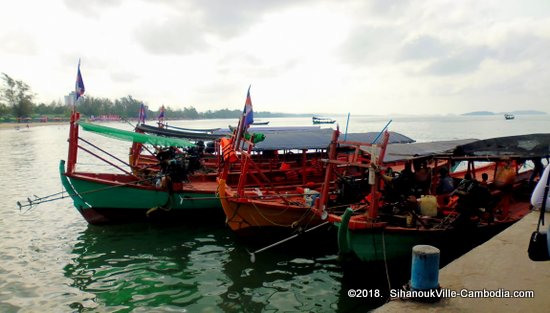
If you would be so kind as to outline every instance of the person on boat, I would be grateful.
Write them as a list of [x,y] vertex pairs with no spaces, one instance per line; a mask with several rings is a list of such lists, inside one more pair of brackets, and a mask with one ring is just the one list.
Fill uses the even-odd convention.
[[479,181],[473,179],[471,173],[467,172],[457,188],[450,195],[458,195],[456,210],[459,214],[458,218],[455,221],[455,226],[473,226],[477,224],[481,216],[486,212],[491,212],[488,208],[490,203],[490,195],[488,188],[481,186]]
[[467,172],[464,176],[464,177],[461,181],[458,186],[455,190],[451,192],[451,195],[466,196],[469,192],[472,187],[474,180],[473,180],[470,172]]
[[[548,177],[550,170],[550,166],[546,166],[540,179],[535,187],[531,196],[531,203],[535,208],[540,209],[542,206],[546,186],[548,182]],[[548,194],[545,207],[545,211],[550,211],[550,193]]]
[[482,173],[481,178],[482,176],[482,181],[480,182],[480,186],[485,187],[489,188],[488,187],[488,174],[486,173]]
[[449,194],[455,190],[453,178],[449,176],[448,169],[443,167],[439,169],[439,179],[438,184],[436,188],[436,194],[439,195]]
[[494,222],[494,217],[493,206],[491,202],[491,193],[489,189],[488,178],[488,174],[483,172],[481,176],[483,180],[477,184],[473,186],[471,193],[474,200],[477,204],[480,215],[482,218],[489,222]]
[[427,166],[426,161],[422,161],[418,162],[415,162],[414,166],[415,172],[414,171],[415,180],[415,184],[414,188],[416,197],[420,197],[421,195],[425,195],[430,193],[431,178],[431,174],[430,170]]
[[[407,199],[409,196],[414,195],[414,190],[415,176],[411,169],[411,163],[405,163],[404,168],[397,176],[381,175],[382,179],[388,184],[392,187],[388,188],[386,194],[384,196],[387,202],[401,201]],[[377,171],[379,169],[374,169]]]

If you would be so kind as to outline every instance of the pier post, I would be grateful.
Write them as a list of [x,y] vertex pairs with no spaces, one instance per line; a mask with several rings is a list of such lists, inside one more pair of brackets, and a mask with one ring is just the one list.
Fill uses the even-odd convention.
[[[426,245],[415,245],[412,250],[412,256],[411,279],[410,286],[413,291],[415,290],[422,291],[435,290],[439,289],[439,274],[440,250],[432,246]],[[421,299],[417,299],[423,301],[437,301],[440,299],[436,297],[437,298],[426,299],[428,298]]]

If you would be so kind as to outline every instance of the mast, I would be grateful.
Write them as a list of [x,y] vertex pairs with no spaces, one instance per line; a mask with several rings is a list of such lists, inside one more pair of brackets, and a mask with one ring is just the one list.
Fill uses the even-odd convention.
[[332,178],[332,172],[335,165],[332,161],[336,159],[337,151],[337,146],[338,138],[340,133],[338,127],[333,133],[333,134],[329,148],[329,158],[326,169],[324,183],[323,183],[321,195],[319,200],[317,208],[321,214],[322,217],[326,215],[326,207],[328,200],[328,195],[330,187],[330,182]]
[[80,59],[79,59],[76,78],[75,87],[75,96],[73,104],[73,109],[71,115],[69,129],[69,145],[67,163],[67,173],[72,173],[74,172],[77,159],[79,129],[79,127],[77,123],[80,118],[80,113],[76,111],[76,105],[78,101],[85,91],[85,88],[80,69]]
[[[378,190],[379,186],[379,177],[376,177],[375,170],[372,163],[370,168],[368,172],[373,174],[372,184],[370,178],[369,176],[369,181],[372,185],[371,188],[371,196],[372,202],[369,208],[368,213],[368,219],[375,219],[378,215],[379,201],[379,194]],[[382,144],[380,146],[380,153],[378,157],[371,155],[371,164],[373,161],[375,166],[382,164],[386,151],[387,145],[389,141],[389,132],[384,130],[384,135]],[[376,145],[371,146],[373,152],[374,152]]]

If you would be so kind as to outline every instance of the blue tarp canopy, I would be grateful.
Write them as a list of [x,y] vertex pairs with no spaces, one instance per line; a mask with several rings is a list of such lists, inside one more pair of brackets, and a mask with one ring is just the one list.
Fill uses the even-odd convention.
[[383,161],[388,162],[405,161],[414,159],[439,155],[446,153],[452,153],[458,146],[468,144],[477,141],[477,139],[463,139],[461,140],[438,141],[432,142],[413,143],[405,144],[394,144],[388,145],[385,157]]
[[[262,131],[265,135],[265,140],[256,144],[254,148],[255,151],[278,150],[291,150],[314,149],[324,149],[328,148],[332,138],[334,130],[327,128],[315,128],[317,129],[300,130]],[[350,133],[346,136],[348,141],[356,141],[370,143],[377,137],[378,132],[369,132],[365,133]],[[399,133],[390,132],[389,143],[395,143],[414,142],[414,140]],[[343,140],[344,135],[340,135],[339,140]]]

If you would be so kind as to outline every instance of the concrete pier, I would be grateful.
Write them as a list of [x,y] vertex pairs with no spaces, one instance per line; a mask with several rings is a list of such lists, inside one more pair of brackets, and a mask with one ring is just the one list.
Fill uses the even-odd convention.
[[[373,311],[378,313],[399,312],[550,312],[550,261],[540,262],[534,262],[529,259],[527,252],[530,235],[536,228],[540,212],[532,212],[521,220],[497,235],[485,243],[477,247],[440,270],[439,277],[441,288],[455,291],[460,293],[462,289],[468,292],[477,290],[498,291],[508,291],[527,290],[534,291],[534,298],[487,298],[481,297],[467,298],[459,296],[455,298],[443,298],[437,303],[421,303],[408,300],[396,299]],[[546,213],[544,227],[547,228],[550,223],[550,213]]]

